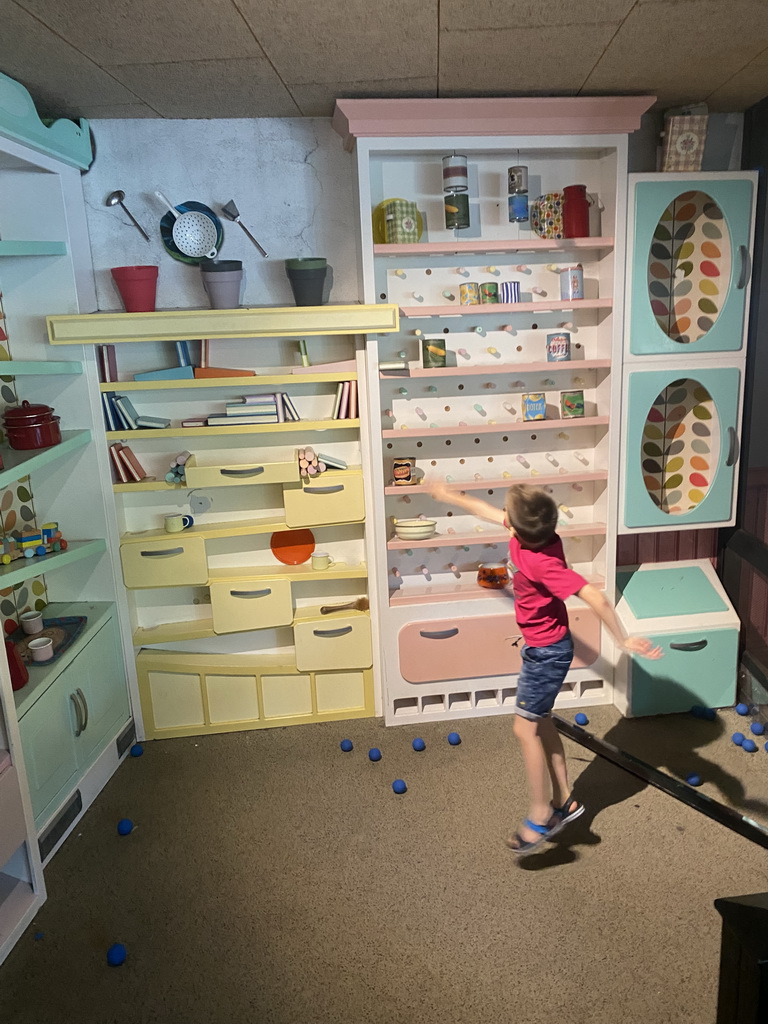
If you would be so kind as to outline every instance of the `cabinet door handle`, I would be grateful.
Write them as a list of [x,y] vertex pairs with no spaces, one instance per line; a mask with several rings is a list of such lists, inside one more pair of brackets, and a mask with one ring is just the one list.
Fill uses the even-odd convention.
[[436,631],[420,631],[420,636],[427,639],[437,639],[437,640],[450,638],[456,636],[459,632],[458,626],[444,630]]
[[247,477],[259,475],[265,471],[265,467],[263,466],[238,469],[223,468],[219,471],[221,475],[237,477]]
[[89,720],[89,711],[86,698],[82,690],[79,688],[75,691],[82,704],[84,718],[82,727],[82,731],[86,731]]
[[734,426],[729,426],[728,431],[729,445],[725,463],[729,467],[734,466],[738,460],[740,452],[740,447],[738,434]]
[[347,626],[329,630],[313,630],[313,635],[319,638],[333,638],[342,636],[352,632],[353,627],[350,625]]
[[78,697],[76,693],[70,693],[70,699],[74,706],[76,717],[76,724],[75,737],[79,737],[83,731],[83,719],[81,706]]
[[745,288],[751,277],[751,269],[752,265],[748,247],[744,245],[739,245],[740,268],[739,277],[736,286],[737,289],[742,290]]
[[140,552],[141,557],[154,557],[173,556],[184,553],[184,547],[176,547],[178,548],[155,550],[148,550]]
[[237,598],[249,599],[254,598],[259,598],[269,596],[272,592],[271,588],[264,589],[253,591],[244,591],[230,590],[230,596]]
[[308,486],[303,489],[304,493],[319,494],[325,494],[336,493],[344,490],[345,484],[337,484],[339,485],[319,486]]
[[708,646],[708,639],[703,639],[698,641],[685,643],[670,643],[670,649],[672,650],[684,652],[697,652],[702,650]]

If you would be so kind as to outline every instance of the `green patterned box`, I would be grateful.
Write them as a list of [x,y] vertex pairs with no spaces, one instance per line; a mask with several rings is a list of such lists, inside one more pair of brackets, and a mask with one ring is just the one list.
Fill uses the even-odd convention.
[[418,242],[420,236],[418,224],[418,210],[415,202],[399,199],[393,199],[385,205],[385,235],[387,244],[405,244]]

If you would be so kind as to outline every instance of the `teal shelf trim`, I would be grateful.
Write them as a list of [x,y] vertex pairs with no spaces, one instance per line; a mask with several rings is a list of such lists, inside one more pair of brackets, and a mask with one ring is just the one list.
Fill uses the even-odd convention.
[[100,554],[106,550],[106,539],[95,539],[91,540],[68,542],[68,550],[40,557],[24,558],[0,567],[0,588],[11,587],[32,578],[60,569],[77,562]]
[[5,468],[0,472],[0,489],[64,457],[72,452],[89,444],[92,436],[90,430],[78,430],[76,431],[63,431],[61,444],[52,447],[28,451],[21,451],[5,447],[0,450]]
[[80,169],[87,169],[93,161],[89,122],[82,118],[77,121],[66,119],[45,121],[40,118],[27,88],[4,74],[0,74],[0,135],[26,145]]
[[51,256],[66,255],[67,251],[66,243],[61,241],[5,240],[0,240],[0,257],[27,256]]
[[0,378],[22,376],[62,375],[67,374],[77,375],[83,372],[82,362],[74,361],[53,360],[49,361],[42,360],[34,361],[12,360],[0,361]]

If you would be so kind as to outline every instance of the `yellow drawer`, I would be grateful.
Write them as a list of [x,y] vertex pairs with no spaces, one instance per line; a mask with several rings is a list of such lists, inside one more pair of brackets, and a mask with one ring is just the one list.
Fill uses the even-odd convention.
[[345,472],[333,473],[327,472],[302,486],[282,488],[287,526],[291,528],[362,521],[365,516],[362,475]]
[[299,671],[329,671],[353,668],[366,668],[372,666],[372,652],[370,618],[366,615],[345,617],[334,616],[330,621],[327,617],[305,620],[294,623],[294,635],[297,667]]
[[239,580],[230,580],[210,584],[210,590],[213,625],[214,631],[220,634],[290,625],[293,620],[293,606],[290,580],[247,581]]
[[126,588],[149,588],[179,586],[195,584],[206,584],[208,580],[208,571],[204,540],[199,537],[185,537],[181,534],[168,534],[164,539],[123,544],[120,549],[124,581]]
[[187,486],[192,488],[210,486],[289,483],[300,479],[297,459],[289,462],[258,462],[242,464],[198,465],[196,456],[192,455],[185,465],[185,475]]

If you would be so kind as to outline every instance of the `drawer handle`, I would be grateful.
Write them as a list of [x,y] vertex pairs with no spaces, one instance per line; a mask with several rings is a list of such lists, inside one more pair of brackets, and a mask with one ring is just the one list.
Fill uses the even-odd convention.
[[344,490],[345,484],[336,484],[338,485],[320,486],[308,486],[304,488],[304,493],[317,494],[325,494],[336,493]]
[[744,245],[739,245],[740,271],[738,280],[736,286],[737,290],[743,290],[749,281],[751,276],[751,261],[748,247]]
[[264,472],[265,468],[263,465],[258,467],[239,469],[231,469],[223,468],[219,470],[220,474],[226,476],[246,477],[259,475]]
[[427,639],[446,639],[455,636],[459,633],[459,627],[454,627],[449,629],[438,631],[420,631],[420,636]]
[[727,467],[733,467],[738,460],[740,452],[739,438],[736,429],[732,426],[728,426],[729,448],[725,463]]
[[152,557],[173,556],[184,553],[184,547],[177,547],[179,548],[155,550],[140,551],[141,557]]
[[707,639],[703,639],[698,641],[685,643],[670,643],[670,649],[673,650],[685,652],[695,652],[700,651],[707,647],[708,643]]
[[81,706],[77,694],[74,692],[70,694],[70,699],[74,706],[76,717],[76,724],[75,737],[79,737],[83,731],[83,719]]
[[82,704],[84,719],[82,729],[84,732],[87,728],[89,719],[89,711],[86,698],[81,688],[77,688],[76,692]]
[[313,635],[319,638],[333,638],[342,636],[352,632],[353,626],[348,625],[337,629],[327,630],[313,630]]
[[272,592],[271,587],[266,589],[251,591],[244,591],[230,590],[230,597],[247,599],[254,598],[259,598],[269,596]]

